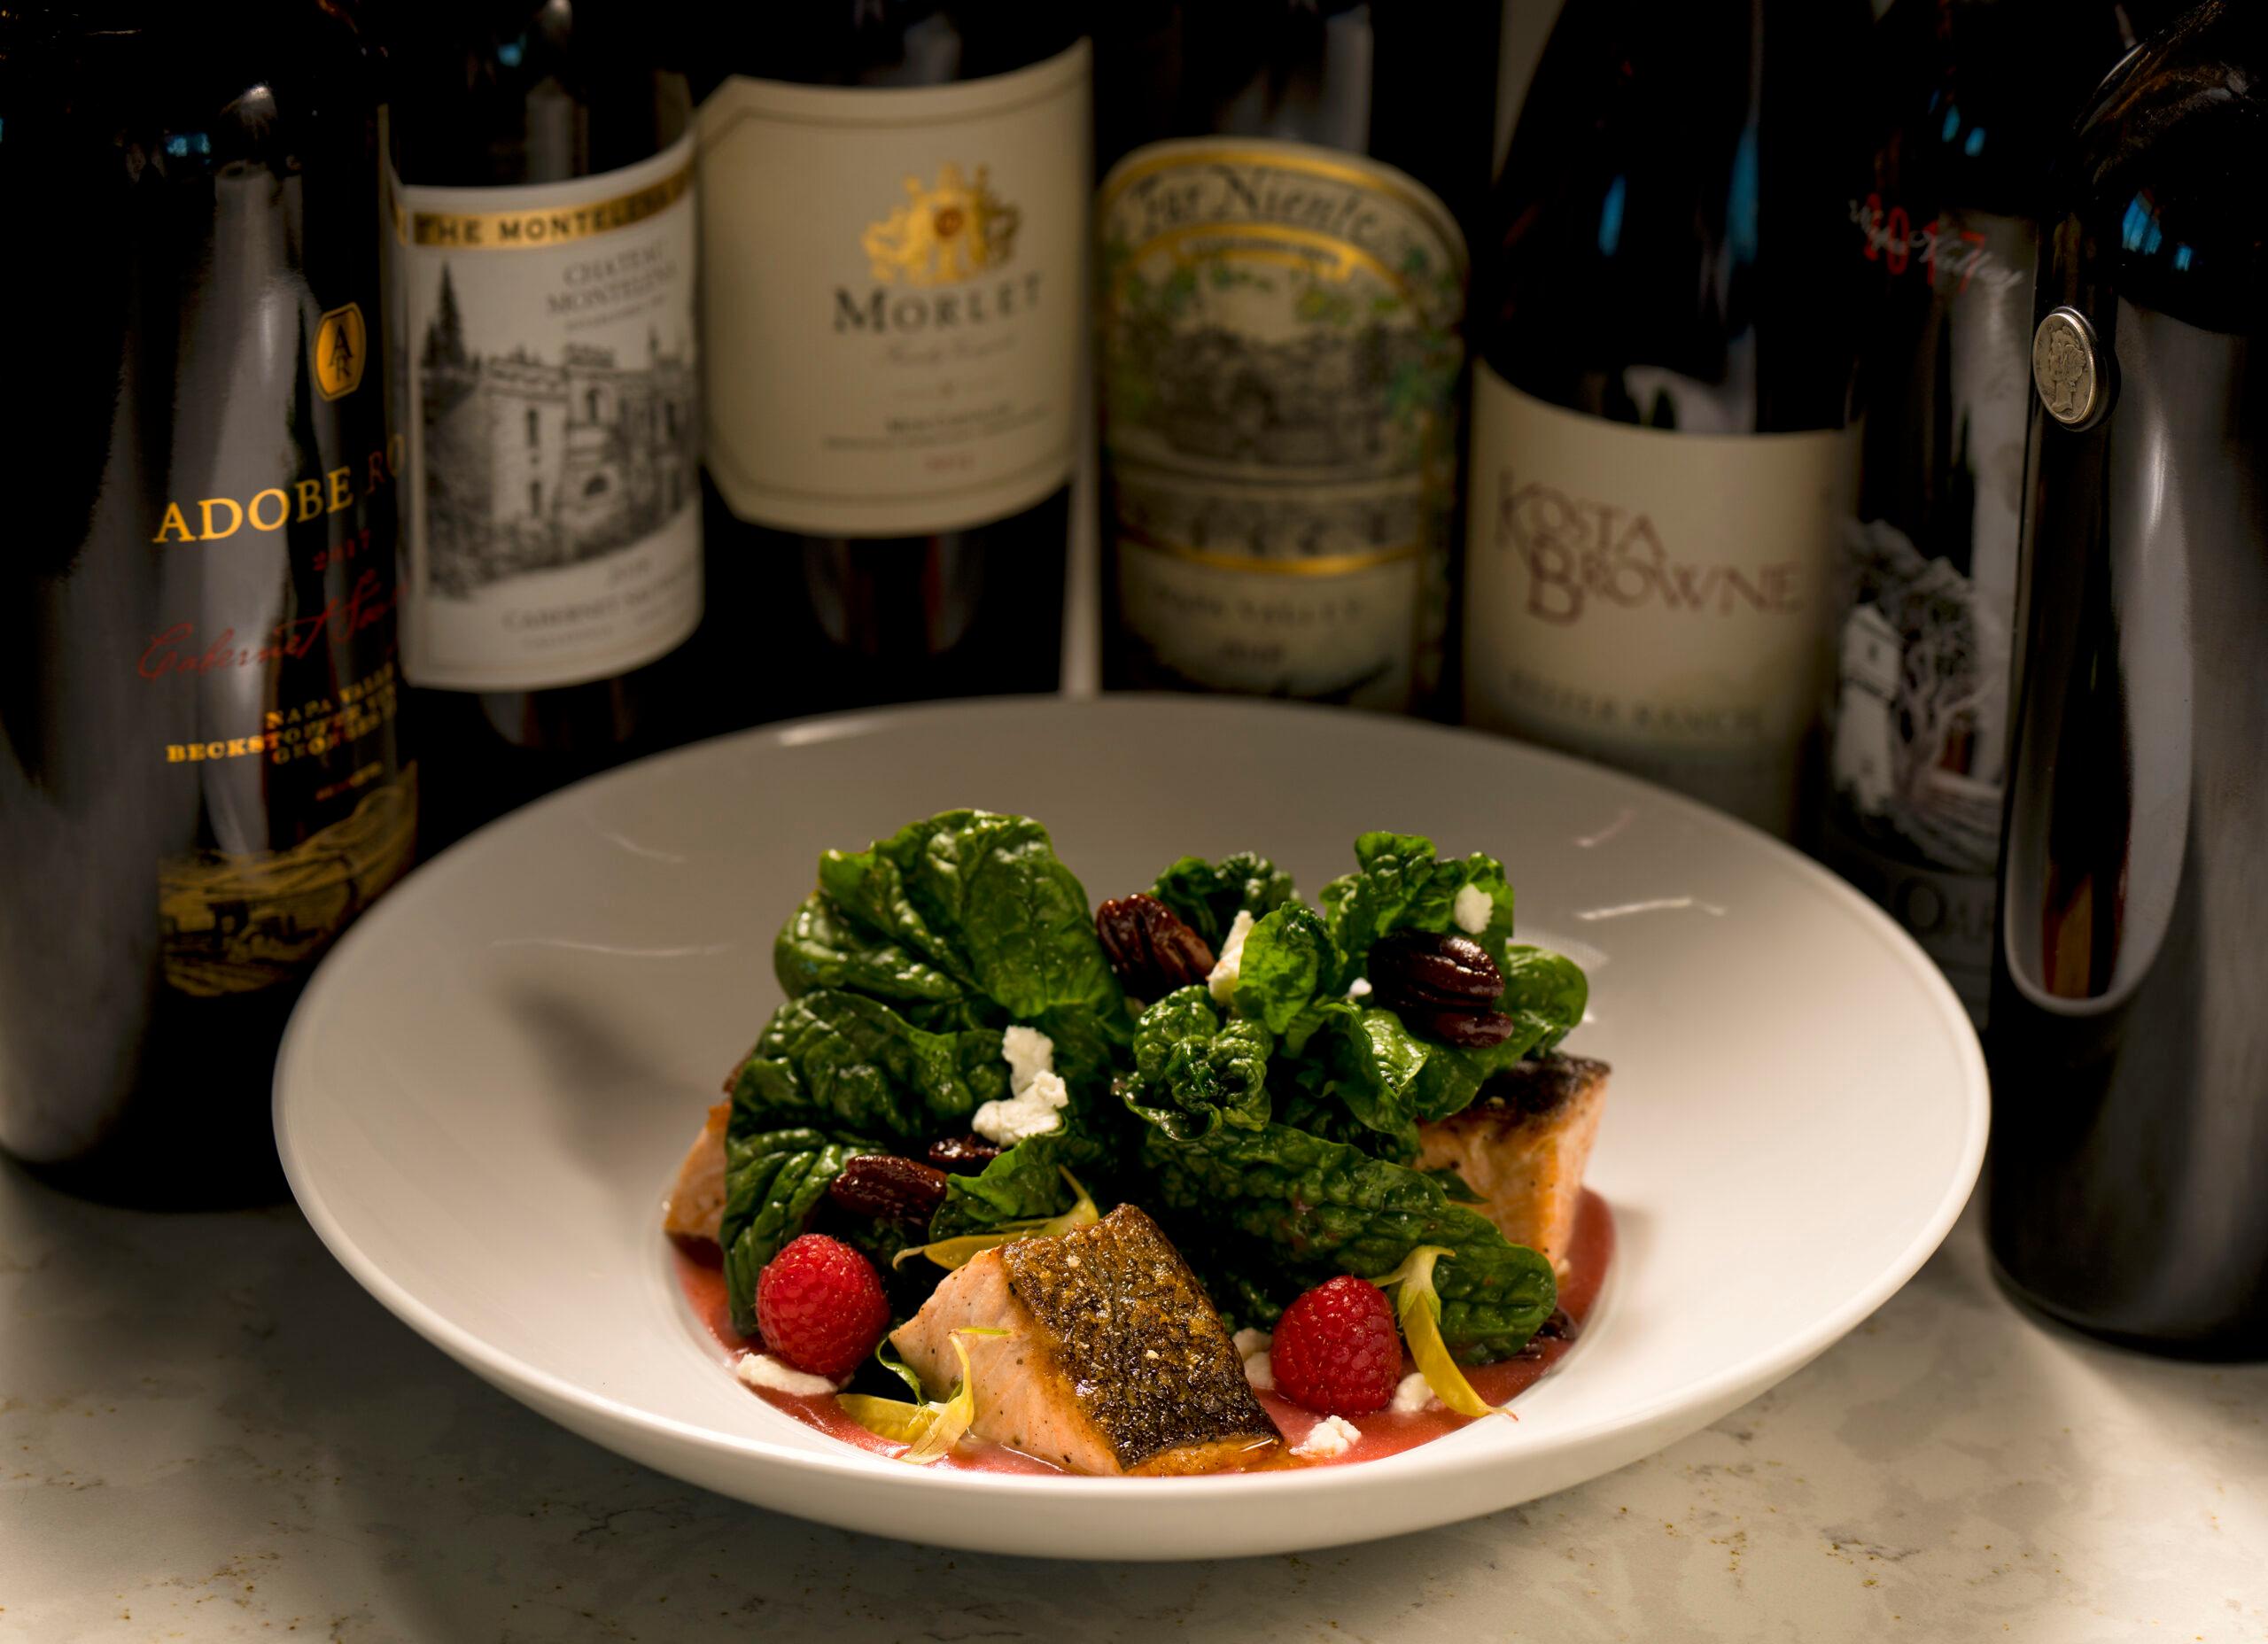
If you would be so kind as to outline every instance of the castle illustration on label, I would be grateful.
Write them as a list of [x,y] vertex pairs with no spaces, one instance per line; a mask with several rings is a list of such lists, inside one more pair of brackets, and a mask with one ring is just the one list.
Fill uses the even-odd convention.
[[614,347],[570,342],[555,361],[520,350],[485,356],[467,346],[461,312],[446,266],[418,361],[427,464],[424,496],[428,586],[434,594],[465,601],[489,585],[524,574],[582,562],[635,546],[697,500],[697,378],[687,346],[668,348],[649,330],[643,359],[621,359]]

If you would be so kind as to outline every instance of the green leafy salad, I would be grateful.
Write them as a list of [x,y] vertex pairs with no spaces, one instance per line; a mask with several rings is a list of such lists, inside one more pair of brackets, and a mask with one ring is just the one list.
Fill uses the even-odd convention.
[[[1445,860],[1424,836],[1371,832],[1355,841],[1353,869],[1302,901],[1290,877],[1258,856],[1175,861],[1137,896],[1094,908],[1037,821],[957,810],[915,823],[860,851],[831,851],[775,943],[775,970],[788,996],[731,1081],[720,1242],[735,1327],[752,1334],[757,1276],[785,1244],[817,1223],[865,1249],[889,1276],[896,1317],[909,1317],[941,1276],[936,1262],[897,1260],[909,1248],[1011,1236],[1093,1201],[1138,1204],[1171,1236],[1231,1325],[1270,1326],[1293,1297],[1340,1272],[1378,1281],[1433,1246],[1441,1332],[1458,1361],[1479,1364],[1516,1353],[1553,1312],[1557,1290],[1550,1263],[1496,1231],[1454,1172],[1418,1170],[1418,1126],[1466,1107],[1491,1075],[1554,1047],[1582,1018],[1588,984],[1567,958],[1512,942],[1514,899],[1500,862],[1480,854]],[[854,1157],[959,1158],[925,1227],[867,1218],[827,1222],[827,1190]],[[1488,954],[1503,985],[1482,1014],[1436,987],[1371,985],[1428,939],[1462,939]]]

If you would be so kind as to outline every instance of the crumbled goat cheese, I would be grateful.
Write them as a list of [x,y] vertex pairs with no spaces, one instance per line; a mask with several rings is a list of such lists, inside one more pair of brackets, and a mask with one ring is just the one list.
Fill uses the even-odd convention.
[[1052,1038],[1037,1030],[1021,1025],[1011,1025],[1003,1031],[1003,1055],[1009,1067],[1012,1092],[1021,1094],[1032,1083],[1038,1073],[1053,1071]]
[[1373,991],[1372,986],[1367,978],[1358,977],[1352,981],[1348,988],[1346,996],[1353,1000],[1359,1000],[1369,996]]
[[1272,1342],[1272,1336],[1267,1331],[1248,1328],[1236,1331],[1232,1339],[1236,1351],[1243,1361],[1244,1371],[1249,1384],[1257,1391],[1272,1391],[1275,1385],[1270,1351]]
[[1390,1405],[1391,1411],[1400,1414],[1414,1414],[1423,1411],[1434,1402],[1433,1392],[1424,1374],[1418,1371],[1413,1371],[1402,1378],[1397,1386]]
[[1012,1097],[983,1104],[972,1117],[973,1130],[1002,1147],[1057,1129],[1068,1099],[1068,1087],[1052,1068],[1052,1042],[1046,1035],[1026,1027],[1012,1025],[1004,1031],[1003,1055],[1009,1066]]
[[1467,884],[1457,891],[1453,903],[1452,917],[1456,926],[1469,934],[1477,935],[1486,930],[1493,912],[1493,900],[1487,893],[1477,886]]
[[1250,911],[1239,911],[1231,925],[1216,963],[1208,976],[1208,985],[1214,1001],[1223,1005],[1231,1004],[1239,976],[1242,950],[1254,923]]
[[1293,1446],[1291,1454],[1296,1456],[1325,1459],[1342,1455],[1362,1438],[1361,1431],[1340,1416],[1330,1415],[1318,1423],[1301,1443]]
[[808,1397],[835,1392],[835,1383],[797,1369],[766,1353],[748,1353],[735,1364],[735,1376],[750,1387],[768,1389],[789,1395]]

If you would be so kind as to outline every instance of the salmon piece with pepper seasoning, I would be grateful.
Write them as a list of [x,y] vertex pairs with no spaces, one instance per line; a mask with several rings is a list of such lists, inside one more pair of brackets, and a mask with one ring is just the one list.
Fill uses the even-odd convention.
[[1527,1246],[1546,1257],[1563,1276],[1582,1191],[1583,1175],[1597,1134],[1610,1070],[1606,1064],[1587,1059],[1555,1055],[1525,1060],[1487,1082],[1472,1105],[1446,1119],[1420,1125],[1418,1169],[1453,1167],[1483,1201],[1473,1206],[1512,1243]]
[[1006,1330],[1005,1337],[965,1337],[974,1384],[975,1435],[1083,1474],[1185,1475],[1254,1464],[1272,1457],[1282,1438],[1252,1391],[1230,1335],[1186,1262],[1146,1214],[1123,1205],[1100,1221],[1060,1236],[1021,1239],[980,1254],[943,1281],[928,1303],[890,1338],[932,1398],[946,1397],[959,1376],[951,1332],[974,1327]]

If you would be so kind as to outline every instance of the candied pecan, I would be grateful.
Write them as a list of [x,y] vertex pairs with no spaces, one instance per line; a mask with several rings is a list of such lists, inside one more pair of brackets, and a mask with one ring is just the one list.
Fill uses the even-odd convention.
[[1184,987],[1204,981],[1216,961],[1208,943],[1161,902],[1147,895],[1137,894],[1105,901],[1096,911],[1096,931],[1116,975],[1128,992],[1148,1003]]
[[881,1220],[926,1221],[943,1201],[946,1189],[945,1173],[931,1165],[896,1155],[859,1155],[850,1158],[829,1186],[828,1197],[835,1205],[848,1212]]
[[1502,996],[1506,984],[1495,963],[1479,943],[1462,934],[1401,931],[1381,937],[1370,948],[1366,973],[1379,1003],[1399,1011],[1449,1010],[1462,1011],[1484,1010]]
[[966,1135],[943,1137],[932,1142],[927,1151],[930,1163],[943,1170],[957,1174],[978,1172],[1002,1151],[998,1145],[971,1132]]
[[1440,1011],[1407,1019],[1420,1030],[1448,1043],[1464,1048],[1480,1048],[1498,1044],[1511,1035],[1518,1025],[1511,1016],[1493,1011]]

